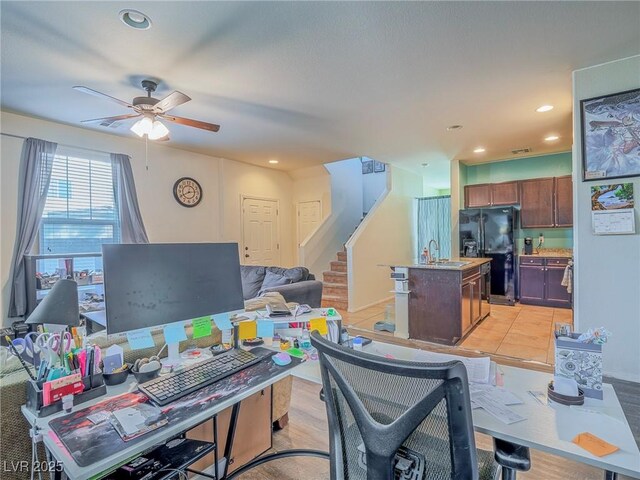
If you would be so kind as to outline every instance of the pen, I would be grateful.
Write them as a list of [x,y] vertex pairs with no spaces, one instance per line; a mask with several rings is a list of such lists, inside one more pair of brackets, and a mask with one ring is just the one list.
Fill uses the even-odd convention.
[[5,340],[7,341],[9,348],[12,353],[12,354],[16,356],[20,362],[22,366],[26,371],[31,379],[35,381],[36,379],[28,367],[24,360],[17,351],[15,347],[12,342],[11,338],[7,335],[5,335]]

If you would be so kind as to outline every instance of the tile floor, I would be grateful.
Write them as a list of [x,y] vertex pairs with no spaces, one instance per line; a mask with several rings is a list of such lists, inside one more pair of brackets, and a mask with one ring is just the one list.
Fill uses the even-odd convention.
[[[572,310],[516,304],[516,306],[491,305],[491,312],[460,345],[463,348],[508,356],[521,359],[537,361],[550,364],[554,363],[553,329],[556,322],[573,323]],[[375,323],[385,318],[385,311],[387,305],[391,305],[393,316],[393,300],[389,300],[355,313],[342,313],[344,325],[364,330],[372,330]],[[392,336],[392,333],[378,332],[382,334]]]

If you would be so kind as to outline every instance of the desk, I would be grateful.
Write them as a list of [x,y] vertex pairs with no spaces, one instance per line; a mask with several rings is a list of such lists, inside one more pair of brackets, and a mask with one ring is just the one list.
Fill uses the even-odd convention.
[[[604,400],[586,399],[584,406],[607,410],[607,415],[581,412],[559,404],[540,405],[527,391],[532,390],[546,391],[551,374],[513,367],[499,366],[504,373],[504,386],[518,396],[525,403],[508,407],[528,418],[527,420],[508,425],[498,420],[481,409],[472,410],[474,429],[478,432],[575,461],[587,464],[601,469],[608,473],[606,478],[614,479],[617,473],[640,479],[640,453],[613,387],[608,384],[603,384]],[[596,457],[571,442],[576,435],[584,431],[588,431],[619,447],[619,451],[604,457]],[[363,348],[365,352],[382,356],[388,354],[400,360],[414,360],[415,349],[375,341]],[[316,383],[322,383],[318,361],[304,363],[294,369],[292,375]],[[420,358],[422,362],[427,352],[421,351]]]

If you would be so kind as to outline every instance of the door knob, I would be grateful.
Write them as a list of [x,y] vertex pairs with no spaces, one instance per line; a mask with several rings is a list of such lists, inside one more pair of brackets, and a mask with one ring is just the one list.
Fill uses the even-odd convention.
[[251,256],[249,254],[245,254],[246,259],[247,258]]

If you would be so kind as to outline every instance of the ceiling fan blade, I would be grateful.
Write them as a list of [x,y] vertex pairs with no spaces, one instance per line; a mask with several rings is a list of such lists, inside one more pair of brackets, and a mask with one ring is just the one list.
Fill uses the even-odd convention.
[[214,132],[218,132],[221,126],[214,124],[208,123],[191,119],[164,114],[158,116],[160,116],[165,119],[176,123],[184,125],[202,129]]
[[154,107],[155,110],[161,113],[164,113],[175,107],[185,103],[191,100],[191,98],[183,93],[178,91],[174,91],[158,102]]
[[135,113],[137,114],[129,114],[107,117],[93,119],[83,120],[82,119],[81,123],[106,122],[108,122],[112,123],[116,121],[132,118],[138,117],[142,115],[140,114]]
[[112,101],[129,108],[133,108],[133,105],[129,103],[108,95],[103,93],[84,86],[74,86],[73,89],[85,93],[95,96],[104,98]]

